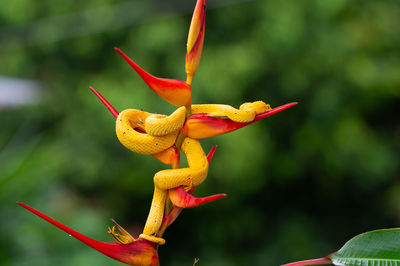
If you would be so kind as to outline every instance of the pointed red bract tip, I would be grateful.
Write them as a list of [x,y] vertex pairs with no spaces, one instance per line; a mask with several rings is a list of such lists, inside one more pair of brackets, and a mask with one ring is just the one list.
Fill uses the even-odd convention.
[[321,265],[332,264],[332,260],[330,258],[326,257],[325,258],[321,258],[308,260],[301,261],[285,264],[280,266],[304,266],[309,265],[307,266],[314,265]]
[[187,52],[190,52],[195,45],[196,41],[198,40],[200,35],[202,34],[202,29],[204,29],[205,19],[206,0],[198,0],[196,3],[194,11],[192,17],[188,35],[187,44]]
[[164,233],[167,227],[171,225],[176,219],[180,214],[182,211],[184,209],[173,205],[170,211],[167,215],[163,217],[163,219],[162,223],[158,232],[158,236],[160,236],[161,237]]
[[229,119],[218,117],[214,117],[206,113],[192,114],[186,121],[182,130],[185,134],[187,136],[191,138],[198,139],[207,138],[217,136],[231,132],[253,123],[270,116],[289,108],[297,104],[297,102],[293,102],[272,109],[266,112],[256,115],[254,120],[250,122],[245,123],[235,122]]
[[115,118],[117,118],[119,114],[119,113],[105,98],[96,90],[92,87],[90,87],[90,89],[100,100],[107,108]]
[[67,233],[80,241],[105,255],[114,259],[130,265],[142,266],[155,265],[153,266],[159,265],[157,250],[157,246],[153,243],[145,240],[137,240],[128,244],[110,243],[98,241],[90,238],[60,223],[35,209],[23,203],[17,202],[17,204]]
[[169,198],[174,205],[183,208],[190,208],[195,207],[223,198],[227,196],[226,194],[218,194],[210,196],[199,198],[187,192],[182,188],[184,187],[177,187],[179,188],[170,189],[169,192]]
[[250,124],[277,113],[294,106],[298,104],[297,102],[293,102],[291,103],[285,104],[281,106],[274,108],[266,112],[256,115],[255,119],[251,122],[250,123]]
[[[179,207],[175,205],[174,204],[170,212],[165,216],[164,216],[162,224],[159,231],[159,235],[162,236],[167,227],[171,225],[176,219],[179,215],[183,209],[182,207]],[[218,146],[216,145],[212,147],[212,148],[208,154],[207,157],[209,164],[212,159]],[[191,194],[192,194],[195,188],[195,186],[194,186],[186,193]],[[181,188],[184,190],[182,186]],[[178,162],[179,164],[179,159]],[[174,193],[176,192],[171,192]]]
[[208,163],[209,161],[209,164],[212,159],[214,155],[216,150],[218,147],[218,145],[214,145],[208,154],[207,157]]
[[118,48],[114,48],[123,58],[137,73],[155,93],[168,102],[176,106],[185,106],[191,104],[191,86],[185,82],[180,80],[172,79],[159,78],[152,75],[147,72],[140,67],[131,59]]

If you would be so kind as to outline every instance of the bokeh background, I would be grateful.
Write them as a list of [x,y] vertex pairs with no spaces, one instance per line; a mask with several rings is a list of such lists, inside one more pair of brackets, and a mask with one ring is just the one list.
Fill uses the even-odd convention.
[[[397,0],[375,1],[316,0],[260,1],[208,0],[205,46],[200,66],[193,83],[193,103],[222,103],[238,106],[244,101],[264,100],[274,106],[298,100],[297,106],[236,132],[202,141],[205,152],[217,143],[219,147],[210,167],[208,179],[196,190],[197,196],[225,192],[229,197],[214,203],[185,211],[166,232],[167,245],[159,248],[161,265],[192,265],[195,257],[200,258],[200,265],[278,265],[292,261],[324,256],[338,249],[351,237],[369,230],[400,226],[400,220],[400,120],[400,6]],[[96,252],[16,205],[16,201],[25,202],[79,231],[98,240],[112,241],[106,231],[112,217],[137,237],[146,219],[153,191],[152,176],[166,167],[150,156],[134,154],[119,144],[114,131],[114,119],[89,90],[89,85],[95,86],[118,110],[135,108],[157,113],[170,113],[175,109],[153,93],[130,67],[112,49],[118,46],[145,69],[157,76],[185,79],[184,67],[186,38],[195,1],[180,0],[168,1],[111,0],[63,1],[0,0],[0,266],[123,265]]]

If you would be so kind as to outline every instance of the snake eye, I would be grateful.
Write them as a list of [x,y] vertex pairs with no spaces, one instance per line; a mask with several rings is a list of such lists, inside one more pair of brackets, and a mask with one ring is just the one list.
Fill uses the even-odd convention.
[[105,98],[96,90],[92,87],[90,87],[90,89],[100,100],[107,108],[115,118],[117,118],[119,114],[119,113]]
[[128,118],[129,123],[132,129],[138,132],[143,134],[147,134],[146,129],[145,131],[144,121],[146,117],[146,113],[144,112],[135,112],[135,115]]

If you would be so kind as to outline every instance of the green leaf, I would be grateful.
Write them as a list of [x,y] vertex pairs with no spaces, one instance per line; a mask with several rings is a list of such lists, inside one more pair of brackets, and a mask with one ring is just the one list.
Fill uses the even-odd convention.
[[348,241],[339,251],[329,256],[333,264],[347,266],[389,266],[400,266],[400,228],[396,228],[392,229],[387,229],[377,230],[361,234]]

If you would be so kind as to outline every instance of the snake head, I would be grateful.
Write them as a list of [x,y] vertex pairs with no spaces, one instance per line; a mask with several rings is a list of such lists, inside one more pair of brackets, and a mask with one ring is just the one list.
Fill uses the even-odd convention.
[[256,115],[253,121],[244,123],[236,122],[226,118],[216,117],[206,113],[192,114],[187,120],[182,130],[186,136],[196,139],[208,138],[228,133],[236,130],[260,120],[270,116],[293,106],[297,104],[296,102],[292,103],[289,103],[272,109],[260,114]]
[[[119,243],[115,243],[103,242],[92,239],[64,225],[31,207],[23,203],[18,203],[19,205],[55,226],[87,245],[101,253],[111,258],[130,265],[143,266],[152,265],[154,266],[159,264],[157,249],[156,244],[145,240],[137,240],[130,236],[125,230],[121,230],[119,225],[115,223],[125,237],[123,238],[116,238]],[[125,239],[122,242],[117,239]]]
[[180,80],[172,79],[159,78],[152,75],[147,72],[140,67],[132,60],[118,48],[114,48],[123,58],[137,73],[155,93],[168,102],[176,106],[183,106],[190,105],[191,101],[191,86],[185,82]]

